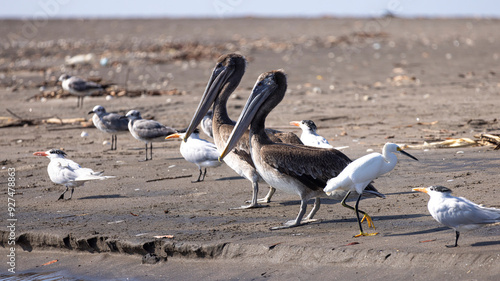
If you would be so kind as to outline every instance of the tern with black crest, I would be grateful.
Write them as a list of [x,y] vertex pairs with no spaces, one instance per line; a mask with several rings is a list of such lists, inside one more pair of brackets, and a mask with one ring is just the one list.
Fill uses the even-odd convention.
[[64,151],[57,149],[52,149],[44,152],[36,152],[32,155],[39,156],[44,156],[49,158],[50,162],[47,168],[49,176],[52,182],[63,185],[66,187],[65,191],[59,196],[58,200],[64,199],[64,195],[71,187],[71,192],[68,200],[72,198],[75,187],[83,186],[86,181],[97,180],[102,180],[110,178],[114,178],[114,176],[102,176],[103,172],[95,172],[91,169],[81,167],[78,163],[66,158],[66,154]]

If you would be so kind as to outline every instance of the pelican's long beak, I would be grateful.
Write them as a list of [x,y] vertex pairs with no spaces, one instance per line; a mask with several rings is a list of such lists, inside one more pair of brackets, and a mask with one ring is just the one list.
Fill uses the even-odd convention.
[[182,135],[178,133],[174,133],[169,135],[164,139],[180,138],[182,138]]
[[249,97],[229,138],[224,149],[219,157],[219,161],[222,161],[225,156],[235,147],[238,141],[246,131],[250,124],[253,119],[259,110],[261,106],[269,96],[278,86],[274,81],[265,83],[264,84],[260,77],[259,78],[253,89],[251,94]]
[[288,124],[295,126],[300,127],[300,122],[298,121],[292,121]]
[[33,155],[38,156],[49,156],[44,152],[37,152],[33,153]]
[[413,159],[417,161],[419,160],[415,157],[406,152],[399,147],[398,146],[397,151],[398,151],[404,155]]
[[225,67],[222,71],[218,71],[218,68],[214,69],[204,92],[202,98],[188,127],[185,134],[183,140],[186,141],[198,125],[209,110],[218,94],[220,93],[221,89],[225,83],[234,71],[234,67]]
[[427,188],[423,187],[420,187],[416,188],[412,188],[412,191],[416,191],[426,193],[428,193]]

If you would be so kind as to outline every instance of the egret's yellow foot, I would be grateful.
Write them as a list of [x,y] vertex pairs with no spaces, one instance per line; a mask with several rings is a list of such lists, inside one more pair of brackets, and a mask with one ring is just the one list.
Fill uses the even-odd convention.
[[360,232],[359,234],[354,236],[355,238],[363,236],[373,236],[378,234],[378,232],[372,233],[368,233]]
[[363,218],[361,220],[362,223],[366,218],[368,225],[369,229],[371,227],[375,229],[375,227],[373,221],[369,215],[368,214],[364,214]]

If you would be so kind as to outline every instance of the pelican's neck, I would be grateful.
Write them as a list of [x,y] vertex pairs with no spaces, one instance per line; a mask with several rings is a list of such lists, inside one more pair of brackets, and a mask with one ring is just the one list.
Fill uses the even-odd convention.
[[222,124],[234,124],[234,121],[230,119],[230,118],[227,112],[227,101],[230,94],[230,92],[227,96],[222,93],[215,99],[213,109],[213,116],[212,120],[213,124],[217,124],[215,126]]

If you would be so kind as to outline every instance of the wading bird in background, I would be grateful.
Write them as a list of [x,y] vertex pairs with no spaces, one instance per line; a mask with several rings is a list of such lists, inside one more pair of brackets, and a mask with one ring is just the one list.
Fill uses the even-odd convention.
[[84,80],[78,77],[64,74],[59,77],[59,79],[62,83],[62,88],[66,91],[73,95],[77,96],[77,108],[83,107],[83,97],[91,95],[94,93],[99,92],[103,90],[102,86],[96,83],[89,81]]

